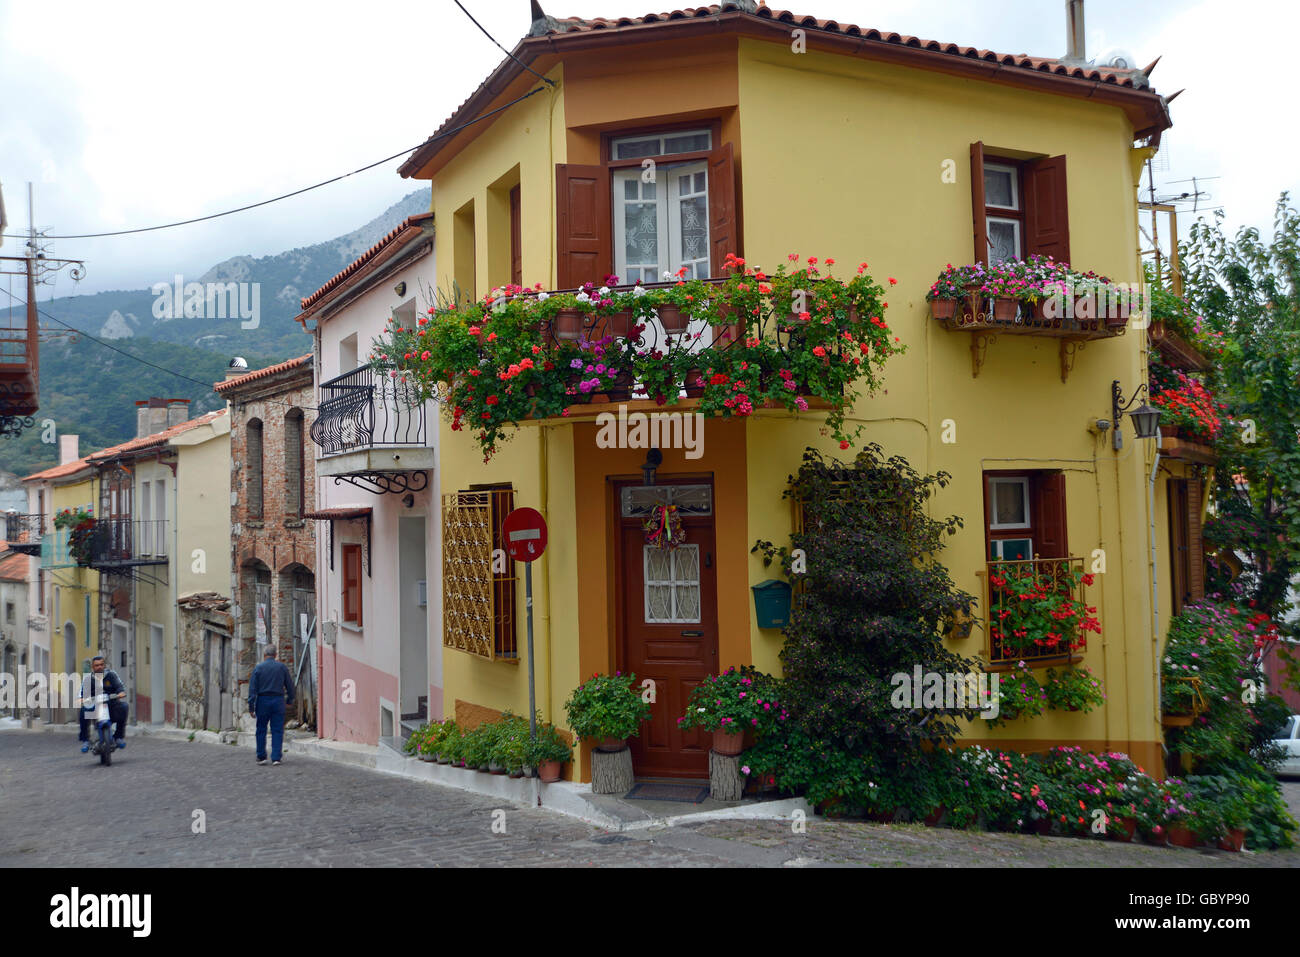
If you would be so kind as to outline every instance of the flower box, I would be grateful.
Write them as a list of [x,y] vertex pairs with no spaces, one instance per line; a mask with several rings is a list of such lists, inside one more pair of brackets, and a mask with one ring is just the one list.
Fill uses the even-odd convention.
[[958,301],[954,299],[933,299],[930,303],[932,317],[936,320],[943,321],[951,320],[956,313]]

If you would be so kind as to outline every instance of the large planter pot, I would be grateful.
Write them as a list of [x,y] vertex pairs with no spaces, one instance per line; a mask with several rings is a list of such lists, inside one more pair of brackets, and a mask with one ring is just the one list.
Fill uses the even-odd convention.
[[524,777],[524,772],[522,768],[509,771],[509,778],[515,779]]
[[1111,817],[1109,833],[1112,839],[1127,843],[1132,842],[1137,830],[1137,819],[1132,817]]
[[658,316],[667,334],[674,335],[685,332],[689,323],[689,315],[682,312],[679,306],[666,304],[658,307]]
[[488,772],[495,775],[507,774],[507,769],[504,765],[491,761],[487,767]]
[[585,313],[576,309],[562,309],[556,314],[553,324],[553,330],[556,338],[571,341],[579,339],[581,335]]
[[1018,313],[1019,303],[1015,298],[999,296],[995,298],[993,308],[993,318],[999,322],[1014,322]]
[[419,752],[417,756],[422,761],[432,763],[436,763],[438,757],[434,754]]
[[1245,830],[1238,828],[1228,830],[1227,834],[1218,839],[1217,846],[1222,850],[1234,852],[1241,852],[1244,846]]
[[740,754],[744,749],[744,733],[732,733],[721,730],[715,730],[712,734],[712,748],[718,755],[733,756]]
[[631,392],[635,384],[634,375],[629,371],[621,371],[608,388],[608,394],[611,401],[627,401],[631,396]]
[[626,745],[626,738],[617,738],[607,737],[602,739],[596,747],[596,750],[607,753],[611,753],[621,751]]
[[605,322],[605,334],[620,338],[627,338],[633,325],[632,314],[629,310],[607,315]]
[[952,299],[934,299],[930,303],[932,318],[943,321],[951,320],[956,313],[957,307],[957,301]]
[[451,762],[450,758],[445,756],[439,753],[436,757],[436,763],[443,764],[443,765],[450,764]]
[[560,780],[562,768],[562,763],[557,761],[544,761],[539,764],[538,773],[539,779],[544,783],[554,783]]
[[706,381],[702,371],[698,369],[690,369],[685,376],[684,388],[688,397],[697,398],[703,396],[706,386]]
[[1169,827],[1168,831],[1169,843],[1174,846],[1185,848],[1196,848],[1200,843],[1192,831],[1184,826],[1178,824],[1174,824]]

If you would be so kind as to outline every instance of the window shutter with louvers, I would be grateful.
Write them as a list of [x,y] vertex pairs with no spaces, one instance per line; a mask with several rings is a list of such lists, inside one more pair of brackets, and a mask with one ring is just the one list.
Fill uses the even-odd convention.
[[604,166],[568,164],[556,164],[557,209],[557,289],[574,289],[586,282],[600,283],[613,269],[610,175]]
[[1028,165],[1025,170],[1024,180],[1025,184],[1026,228],[1025,246],[1026,254],[1050,256],[1058,262],[1069,263],[1070,257],[1068,207],[1066,172],[1066,157],[1062,155],[1043,159]]
[[1037,532],[1035,551],[1041,559],[1069,557],[1066,528],[1065,477],[1063,472],[1037,474],[1031,490],[1035,511],[1034,522]]
[[974,257],[972,261],[987,264],[988,256],[987,218],[984,182],[984,154],[982,141],[971,144],[970,151],[971,184],[974,243]]

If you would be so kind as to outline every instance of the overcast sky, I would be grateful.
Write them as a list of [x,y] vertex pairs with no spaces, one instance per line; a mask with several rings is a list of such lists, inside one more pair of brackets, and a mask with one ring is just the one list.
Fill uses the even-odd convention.
[[[44,3],[0,0],[0,176],[11,229],[27,226],[26,181],[35,183],[37,226],[57,235],[134,228],[198,216],[272,197],[345,172],[422,142],[503,58],[451,1],[340,3],[269,0],[199,4],[136,1]],[[1300,4],[1285,0],[1087,0],[1088,56],[1122,47],[1144,64],[1163,54],[1152,81],[1162,93],[1188,88],[1171,107],[1175,126],[1166,136],[1167,181],[1207,176],[1208,206],[1224,206],[1230,224],[1269,228],[1279,191],[1300,192],[1292,102]],[[89,272],[79,291],[146,287],[179,272],[191,279],[229,255],[274,253],[330,238],[360,225],[423,182],[402,180],[396,162],[266,208],[206,223],[135,236],[57,242],[55,254],[88,259]],[[796,13],[1013,53],[1060,56],[1065,44],[1064,0],[806,0]],[[529,0],[461,0],[505,47],[511,48],[529,29]],[[648,0],[546,0],[547,12],[557,16],[635,16],[666,5]],[[53,294],[70,294],[73,284],[62,278]],[[18,241],[8,239],[0,253],[14,254]]]

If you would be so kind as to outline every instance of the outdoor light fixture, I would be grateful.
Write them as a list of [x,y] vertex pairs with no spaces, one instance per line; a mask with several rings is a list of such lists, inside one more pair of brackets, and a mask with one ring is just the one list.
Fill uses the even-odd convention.
[[394,290],[397,296],[403,296],[406,291],[406,284],[404,280],[395,285]]
[[655,474],[658,467],[662,464],[663,458],[662,452],[656,448],[650,448],[647,452],[646,460],[642,466],[644,484],[652,487],[655,483]]
[[1145,395],[1147,388],[1145,383],[1138,386],[1128,401],[1124,403],[1123,392],[1119,380],[1112,380],[1112,420],[1114,424],[1113,447],[1118,451],[1122,446],[1122,431],[1120,427],[1121,418],[1127,412],[1133,423],[1135,434],[1138,439],[1147,439],[1157,436],[1160,410],[1149,406],[1145,401],[1135,409],[1129,410],[1141,395]]

